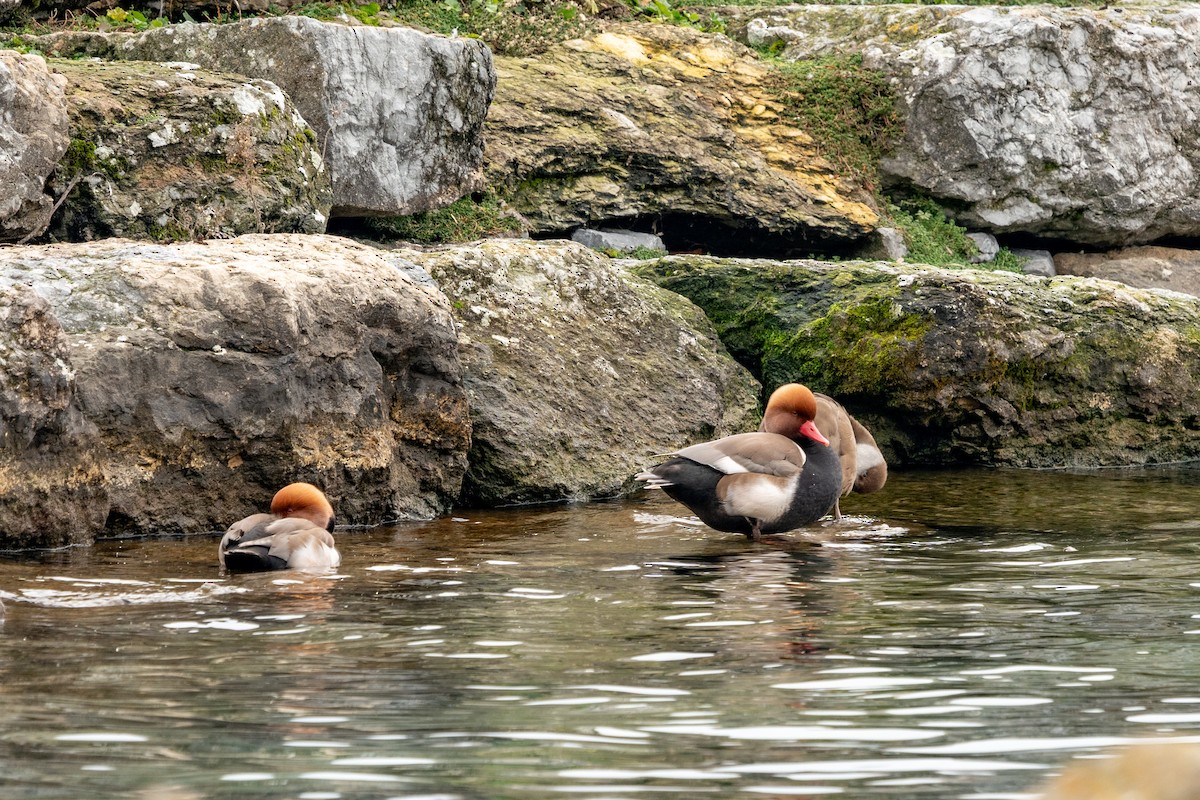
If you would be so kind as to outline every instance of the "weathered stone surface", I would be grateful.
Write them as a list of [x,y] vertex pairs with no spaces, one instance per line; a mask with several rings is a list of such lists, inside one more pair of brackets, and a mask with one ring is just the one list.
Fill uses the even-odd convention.
[[[95,462],[106,501],[98,520],[112,531],[148,532],[214,530],[264,505],[279,486],[296,479],[320,484],[333,500],[340,522],[355,524],[440,513],[457,496],[465,469],[470,427],[450,309],[444,296],[409,277],[418,268],[394,255],[330,236],[252,235],[232,240],[163,245],[114,240],[88,244],[0,249],[0,288],[28,285],[46,305],[47,326],[60,325],[66,349],[33,348],[44,364],[56,352],[63,383],[73,376],[73,394],[56,388],[40,403],[54,410],[69,401],[98,440],[83,452]],[[3,482],[4,502],[38,507],[38,499],[18,481]],[[53,414],[7,410],[4,419],[29,419],[23,430],[58,425]],[[39,455],[33,444],[8,451],[10,474]],[[0,530],[0,541],[22,543],[21,528]]]
[[1122,282],[1131,286],[1148,289],[1165,289],[1200,296],[1200,251],[1176,248],[1144,246],[1126,248],[1105,253],[1055,253],[1054,260],[1059,274],[1093,277]]
[[67,197],[49,232],[58,239],[77,241],[117,236],[144,239],[194,239],[235,236],[251,232],[324,232],[332,196],[315,137],[282,91],[268,82],[206,72],[187,65],[55,60],[52,68],[67,79],[66,94],[70,112],[71,147],[50,183],[56,197]]
[[1056,266],[1052,254],[1046,250],[1014,248],[1010,250],[1014,256],[1021,260],[1021,268],[1023,273],[1045,277],[1054,277],[1057,273]]
[[631,254],[640,249],[658,251],[662,254],[666,254],[666,248],[661,238],[655,234],[624,230],[601,230],[581,228],[572,233],[571,240],[590,248],[601,251],[612,250],[618,253]]
[[696,441],[756,428],[758,421],[757,383],[726,354],[701,311],[684,299],[628,274],[623,266],[575,243],[490,240],[477,245],[426,252],[400,251],[403,256],[426,267],[453,301],[460,327],[460,345],[473,418],[473,442],[464,493],[466,503],[495,505],[615,495],[630,486],[632,475],[656,455]]
[[85,52],[107,58],[192,62],[209,69],[269,80],[281,87],[316,133],[333,178],[333,216],[400,215],[436,208],[480,187],[482,155],[481,131],[496,80],[489,49],[476,39],[433,36],[410,29],[342,25],[299,16],[254,18],[227,25],[185,23],[132,34],[56,34],[38,39],[39,46],[57,54]]
[[497,58],[498,88],[487,123],[486,168],[489,183],[511,193],[510,203],[528,220],[534,232],[561,232],[583,225],[616,224],[651,215],[661,221],[660,231],[669,248],[682,249],[698,241],[711,250],[812,251],[814,244],[858,241],[872,230],[878,219],[861,188],[847,184],[817,152],[809,135],[781,120],[780,107],[765,88],[769,70],[749,52],[721,36],[706,35],[686,27],[646,24],[617,27],[586,40],[569,41],[531,58]]
[[95,454],[96,432],[83,418],[76,399],[76,374],[70,365],[67,338],[48,303],[27,286],[16,285],[0,289],[0,547],[25,546],[57,546],[90,541],[91,533],[103,526],[108,507]]
[[1000,250],[1000,246],[996,238],[990,234],[981,232],[973,232],[966,235],[975,245],[978,251],[975,256],[971,258],[971,263],[989,263],[994,261]]
[[1100,246],[1147,242],[1164,236],[1200,234],[1200,83],[1195,81],[1195,54],[1200,47],[1200,11],[1192,7],[1058,8],[1041,5],[1017,7],[913,6],[791,6],[766,12],[743,11],[739,19],[756,41],[782,40],[790,57],[804,57],[858,48],[866,65],[889,72],[897,83],[907,124],[893,155],[882,163],[885,177],[916,186],[948,202],[966,226],[996,232],[1022,232]]
[[1067,277],[1047,279],[1002,272],[810,262],[766,262],[673,257],[649,263],[639,270],[704,307],[732,354],[762,378],[765,387],[796,379],[836,397],[870,429],[893,460],[921,464],[964,463],[1044,467],[1146,464],[1200,458],[1200,300],[1173,293],[1139,290],[1108,281]]
[[42,234],[49,224],[54,201],[45,190],[46,180],[68,146],[67,109],[62,87],[64,81],[50,72],[41,57],[0,50],[0,188],[0,241],[14,241]]

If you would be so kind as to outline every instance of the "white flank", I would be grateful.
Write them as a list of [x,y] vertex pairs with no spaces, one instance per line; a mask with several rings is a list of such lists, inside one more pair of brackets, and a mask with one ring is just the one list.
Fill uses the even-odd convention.
[[323,543],[314,541],[306,543],[292,552],[288,560],[288,566],[295,569],[306,570],[336,568],[340,563],[340,555],[337,550]]
[[724,503],[725,509],[730,515],[749,517],[767,523],[774,521],[786,511],[794,495],[799,475],[789,480],[766,476],[750,481],[745,481],[730,491]]

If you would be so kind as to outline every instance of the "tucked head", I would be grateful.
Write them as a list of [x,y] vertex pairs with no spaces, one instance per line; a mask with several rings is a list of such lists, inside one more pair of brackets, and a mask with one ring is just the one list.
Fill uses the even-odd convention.
[[316,525],[332,532],[334,525],[334,513],[331,505],[322,491],[312,484],[306,483],[292,483],[279,490],[273,498],[270,509],[272,513],[282,517],[304,518]]
[[800,384],[790,383],[781,386],[774,391],[768,401],[763,421],[762,430],[787,436],[794,439],[802,435],[826,445],[830,444],[816,427],[813,421],[817,414],[816,398],[808,388]]

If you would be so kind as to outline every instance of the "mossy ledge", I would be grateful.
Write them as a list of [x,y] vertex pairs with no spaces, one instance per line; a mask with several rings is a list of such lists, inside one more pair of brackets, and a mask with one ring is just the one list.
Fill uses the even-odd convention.
[[1171,293],[1137,290],[1114,282],[1064,277],[1049,279],[1005,273],[866,263],[778,262],[675,256],[636,265],[635,271],[687,297],[706,311],[730,352],[761,380],[766,390],[792,379],[837,396],[873,430],[892,457],[903,463],[1011,465],[1029,467],[1086,467],[1167,463],[1200,457],[1200,300]]

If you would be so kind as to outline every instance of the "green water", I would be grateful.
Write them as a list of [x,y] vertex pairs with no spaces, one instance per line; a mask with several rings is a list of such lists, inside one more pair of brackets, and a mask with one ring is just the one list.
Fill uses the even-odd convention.
[[576,506],[462,513],[435,522],[337,534],[345,562],[337,576],[271,575],[222,577],[216,568],[216,535],[113,542],[58,553],[0,555],[0,798],[37,798],[422,798],[683,798],[688,797],[1021,798],[1067,762],[1143,736],[1200,737],[1200,470],[1089,473],[975,472],[896,473],[881,494],[847,500],[845,521],[817,526],[790,542],[758,544],[703,528],[662,495]]

